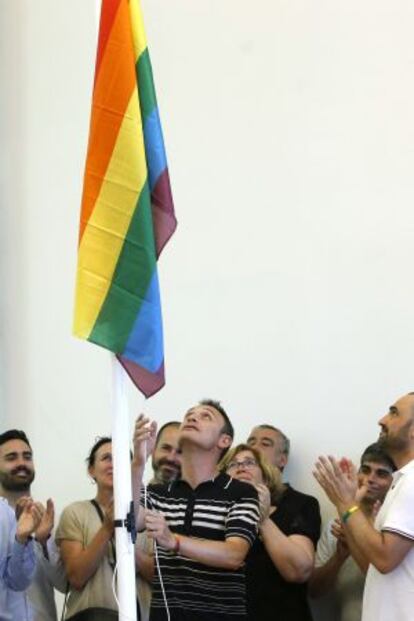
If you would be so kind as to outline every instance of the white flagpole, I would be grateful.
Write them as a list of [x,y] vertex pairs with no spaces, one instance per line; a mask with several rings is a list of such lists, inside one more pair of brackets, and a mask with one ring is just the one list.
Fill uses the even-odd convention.
[[[121,520],[123,524],[130,509],[132,498],[129,415],[126,388],[126,374],[123,368],[114,355],[112,355],[113,377],[112,430],[112,445],[114,476],[114,520]],[[117,568],[117,596],[119,604],[119,621],[137,621],[137,605],[134,546],[132,542],[131,535],[127,530],[126,526],[115,526],[115,533]]]

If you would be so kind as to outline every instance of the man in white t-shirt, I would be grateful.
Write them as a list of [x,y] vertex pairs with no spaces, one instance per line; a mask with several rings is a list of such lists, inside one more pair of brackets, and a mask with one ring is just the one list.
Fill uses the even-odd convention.
[[364,592],[362,617],[362,621],[411,621],[414,617],[414,393],[409,393],[396,401],[389,409],[389,411],[379,422],[381,429],[379,443],[396,464],[398,470],[394,475],[394,480],[373,526],[360,509],[361,493],[358,489],[357,474],[352,462],[346,459],[338,461],[332,457],[321,457],[316,465],[315,476],[337,509],[342,522],[352,554],[369,565]]

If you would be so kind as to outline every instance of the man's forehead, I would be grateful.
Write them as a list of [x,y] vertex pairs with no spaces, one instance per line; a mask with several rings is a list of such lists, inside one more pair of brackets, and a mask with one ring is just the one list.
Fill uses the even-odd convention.
[[280,433],[273,429],[265,427],[254,427],[250,434],[249,439],[256,438],[258,437],[262,439],[267,439],[272,442],[281,438]]
[[193,406],[186,412],[185,417],[194,413],[198,412],[207,411],[213,415],[217,418],[222,418],[222,416],[220,412],[214,407],[210,405],[206,405],[196,404],[198,405]]
[[28,453],[32,454],[32,450],[28,444],[22,440],[18,439],[11,439],[6,442],[0,446],[0,453],[4,456],[15,453]]
[[389,411],[392,412],[404,413],[405,412],[410,414],[414,414],[414,395],[410,393],[398,399],[395,403],[390,406]]
[[158,444],[163,443],[167,441],[174,443],[178,442],[179,426],[177,425],[168,425],[168,426],[164,428],[159,439]]
[[392,475],[392,470],[388,464],[382,462],[374,461],[367,459],[369,460],[363,460],[361,464],[361,466],[368,467],[372,470],[383,470],[388,472]]

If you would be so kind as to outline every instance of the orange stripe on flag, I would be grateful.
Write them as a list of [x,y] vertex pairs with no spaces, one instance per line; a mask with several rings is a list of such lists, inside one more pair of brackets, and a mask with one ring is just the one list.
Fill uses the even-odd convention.
[[103,0],[103,4],[105,4],[105,11],[103,6],[102,8],[100,24],[98,45],[96,61],[95,76],[95,82],[96,82],[100,66],[109,36],[115,19],[116,13],[119,7],[121,0]]
[[[121,125],[133,91],[136,86],[135,63],[135,55],[132,39],[128,4],[127,0],[121,0],[105,50],[102,58],[93,96],[91,125],[87,159],[85,169],[84,189],[82,203],[79,240],[81,240],[86,226],[93,211],[117,138]],[[99,39],[103,36],[101,30]]]

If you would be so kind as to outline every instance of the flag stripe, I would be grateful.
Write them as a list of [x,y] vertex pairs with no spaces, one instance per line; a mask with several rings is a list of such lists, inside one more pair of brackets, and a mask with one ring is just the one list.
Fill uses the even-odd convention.
[[145,160],[142,156],[144,146],[137,95],[135,91],[132,97],[122,124],[100,193],[85,231],[79,248],[78,269],[79,274],[78,291],[79,299],[82,300],[87,288],[92,287],[94,291],[93,304],[91,299],[88,304],[77,304],[79,315],[77,323],[78,329],[75,325],[76,334],[88,339],[108,292],[110,285],[139,196],[146,181],[146,172]]
[[144,123],[146,119],[153,111],[157,107],[157,103],[153,79],[151,63],[150,62],[148,49],[145,49],[140,56],[136,65],[136,72],[140,97],[141,112]]
[[151,193],[158,179],[166,168],[167,167],[167,163],[163,138],[161,133],[159,115],[156,107],[151,114],[147,118],[144,127],[144,136],[145,144],[148,145],[146,152],[149,178],[149,182]]
[[134,65],[135,65],[140,56],[144,51],[147,47],[147,43],[145,31],[140,8],[138,2],[134,1],[130,1],[129,3],[130,21],[135,55],[134,56]]
[[163,363],[163,336],[159,286],[157,269],[155,269],[145,297],[138,313],[130,334],[127,344],[122,355],[144,367],[152,373],[156,373]]
[[102,11],[100,21],[99,36],[97,52],[95,74],[95,84],[97,79],[97,78],[106,47],[113,25],[121,0],[111,0],[106,11]]
[[146,183],[141,194],[121,251],[108,293],[103,304],[90,338],[93,342],[101,342],[106,347],[119,354],[123,353],[141,307],[147,297],[147,292],[156,266],[154,245],[148,246],[148,237],[152,239],[152,215],[148,187]]
[[[80,229],[81,240],[97,199],[122,125],[134,91],[136,96],[136,77],[133,69],[134,61],[134,54],[129,24],[127,7],[122,3],[116,15],[98,75],[93,97],[93,111],[90,129],[89,147],[85,174]],[[125,57],[131,60],[125,63]]]

